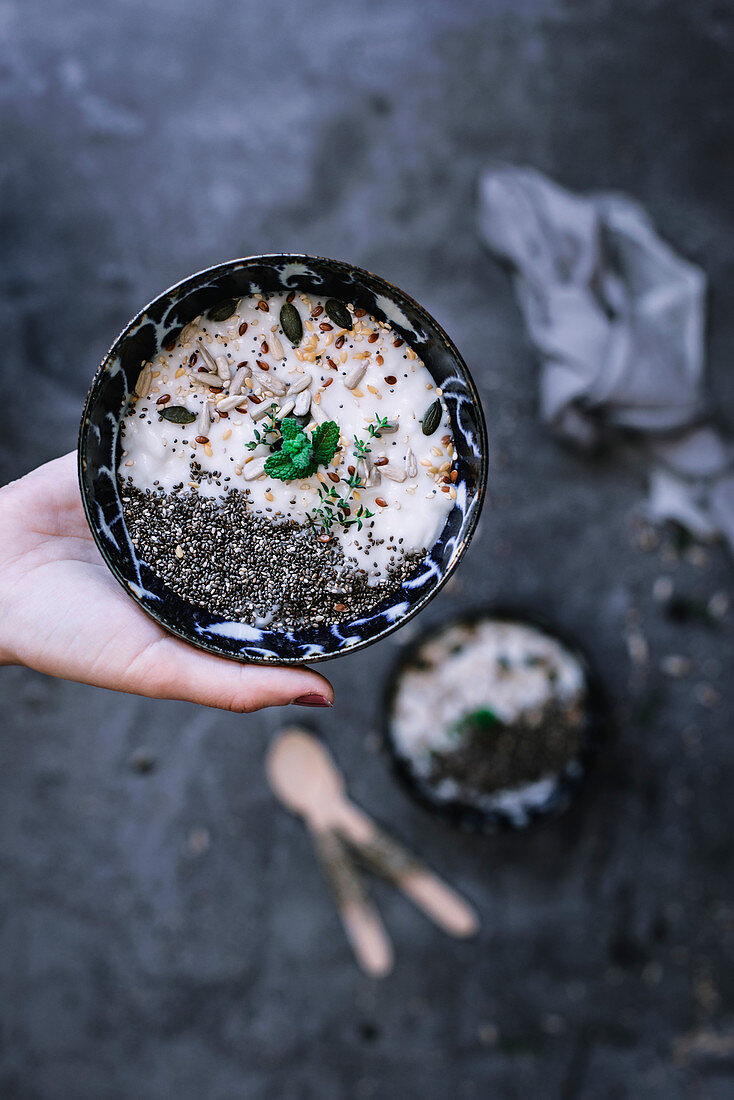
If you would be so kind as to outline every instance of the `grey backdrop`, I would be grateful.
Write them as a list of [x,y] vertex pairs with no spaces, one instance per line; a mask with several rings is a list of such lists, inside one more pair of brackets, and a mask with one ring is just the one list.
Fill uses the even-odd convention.
[[[506,277],[479,249],[473,225],[476,175],[494,157],[536,165],[574,188],[622,188],[647,203],[661,232],[711,274],[710,377],[723,421],[732,422],[734,333],[732,180],[733,4],[720,0],[486,0],[279,3],[5,0],[0,6],[3,201],[1,481],[73,447],[83,398],[96,364],[122,325],[148,298],[195,269],[242,254],[301,249],[351,260],[394,280],[426,305],[457,341],[478,381],[492,442],[494,472],[479,534],[455,582],[421,618],[421,626],[481,600],[526,604],[555,619],[588,647],[608,683],[620,727],[583,799],[564,819],[528,835],[465,839],[431,820],[396,787],[377,748],[380,686],[403,636],[324,667],[336,686],[337,706],[318,720],[360,800],[475,900],[484,921],[477,943],[452,944],[386,887],[375,891],[397,948],[397,971],[379,985],[358,976],[301,826],[275,805],[262,779],[267,736],[295,711],[242,716],[112,695],[12,668],[0,670],[0,1096],[49,1100],[440,1098],[721,1098],[734,1096],[734,891],[731,880],[734,760],[731,624],[675,623],[652,593],[657,576],[670,576],[678,593],[701,604],[731,587],[731,562],[723,553],[653,538],[635,519],[644,492],[640,472],[609,456],[590,462],[560,449],[536,419],[534,372]],[[666,678],[659,662],[681,652],[693,658],[690,676]],[[155,764],[146,775],[137,770],[141,748]]]

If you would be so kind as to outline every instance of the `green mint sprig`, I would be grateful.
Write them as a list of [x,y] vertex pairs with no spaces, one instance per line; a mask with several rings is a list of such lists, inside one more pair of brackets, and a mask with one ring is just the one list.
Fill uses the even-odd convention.
[[265,472],[273,478],[284,481],[306,478],[314,474],[319,466],[329,465],[339,445],[339,428],[337,422],[329,421],[317,426],[309,436],[295,418],[285,418],[280,427],[282,438],[282,447],[266,459]]

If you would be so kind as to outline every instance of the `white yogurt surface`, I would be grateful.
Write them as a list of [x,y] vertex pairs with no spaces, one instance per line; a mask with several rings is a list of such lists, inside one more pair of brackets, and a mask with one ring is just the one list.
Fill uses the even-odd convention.
[[[303,322],[303,339],[295,348],[280,328],[279,316],[286,294],[267,296],[267,312],[259,306],[262,295],[241,299],[234,315],[219,323],[204,316],[186,326],[176,347],[147,364],[138,386],[140,394],[122,424],[123,453],[118,474],[140,488],[223,496],[232,488],[249,490],[253,512],[306,524],[320,503],[318,485],[345,493],[349,465],[360,471],[352,454],[355,437],[370,444],[370,484],[360,488],[350,502],[353,514],[362,505],[375,514],[361,531],[336,525],[331,529],[347,556],[367,571],[374,582],[384,579],[391,559],[431,547],[440,534],[457,495],[450,477],[455,453],[445,404],[437,431],[424,436],[420,421],[440,393],[423,363],[390,327],[368,316],[355,320],[353,330],[339,329],[323,311],[324,298],[297,294],[293,301]],[[309,434],[317,424],[331,419],[339,425],[341,447],[330,466],[303,480],[284,482],[264,474],[252,475],[270,453],[268,446],[246,447],[266,421],[257,414],[275,402],[285,417],[307,404],[311,419],[304,427]],[[162,407],[183,406],[201,419],[190,425],[173,424],[157,415]],[[207,351],[214,359],[222,387],[213,389],[200,378]],[[398,427],[370,441],[369,426],[384,416]],[[205,472],[222,474],[213,481],[192,482],[190,464],[193,458]],[[239,364],[245,364],[236,392],[243,398],[234,408],[231,389]],[[376,540],[385,540],[381,545],[368,545],[366,526]],[[364,367],[364,374],[354,385],[354,373]],[[222,401],[228,415],[220,417],[217,409]]]
[[508,621],[484,620],[471,627],[459,625],[448,629],[422,647],[420,654],[429,667],[409,669],[402,676],[394,705],[392,732],[398,752],[409,759],[417,774],[427,777],[432,769],[431,752],[448,752],[456,747],[454,729],[463,717],[482,708],[489,708],[503,723],[510,724],[524,714],[538,710],[554,699],[567,704],[577,701],[585,690],[585,677],[582,665],[560,642],[529,625]]

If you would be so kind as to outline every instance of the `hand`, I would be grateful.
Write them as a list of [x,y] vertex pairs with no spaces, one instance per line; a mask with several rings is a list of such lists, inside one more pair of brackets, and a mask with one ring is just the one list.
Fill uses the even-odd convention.
[[22,664],[45,673],[97,686],[153,697],[185,700],[239,712],[296,702],[312,706],[331,706],[334,692],[326,678],[304,668],[246,665],[207,654],[168,634],[127,596],[104,563],[91,536],[82,507],[76,472],[76,455],[72,453],[44,465],[0,490],[0,664]]

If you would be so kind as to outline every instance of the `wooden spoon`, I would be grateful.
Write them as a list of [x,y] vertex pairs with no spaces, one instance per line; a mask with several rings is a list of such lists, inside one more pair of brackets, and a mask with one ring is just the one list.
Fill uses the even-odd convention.
[[[475,934],[479,926],[477,913],[465,900],[376,825],[372,819],[347,798],[343,777],[325,746],[307,731],[299,727],[288,727],[272,744],[266,760],[266,770],[272,788],[285,805],[305,818],[314,836],[331,832],[346,840],[367,863],[395,885],[447,933],[462,938]],[[332,881],[334,872],[326,870]]]

